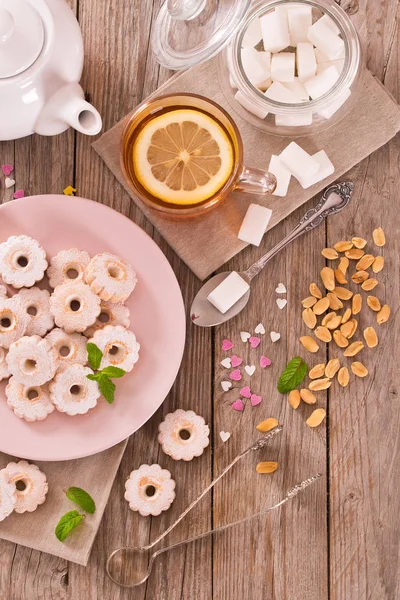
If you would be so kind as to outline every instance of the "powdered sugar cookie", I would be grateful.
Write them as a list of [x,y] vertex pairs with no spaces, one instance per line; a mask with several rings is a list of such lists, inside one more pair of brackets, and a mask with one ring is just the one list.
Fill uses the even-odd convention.
[[40,421],[44,419],[56,409],[50,399],[50,395],[47,386],[28,386],[16,382],[12,376],[6,388],[7,405],[12,409],[16,416],[28,422]]
[[25,334],[29,336],[34,335],[44,336],[48,331],[54,327],[54,319],[50,311],[50,306],[49,302],[50,294],[47,290],[42,290],[37,287],[33,287],[28,289],[21,289],[17,295],[23,308],[29,317]]
[[14,376],[16,382],[24,384],[26,386],[40,386],[48,382],[54,377],[57,367],[57,354],[55,350],[47,339],[43,339],[36,335],[32,336],[24,336],[11,345],[7,357],[7,362],[10,373]]
[[128,372],[132,370],[134,365],[138,360],[139,356],[140,344],[137,342],[136,337],[132,332],[119,325],[116,326],[108,325],[102,329],[96,332],[89,342],[96,344],[99,349],[103,352],[103,356],[100,367],[102,369],[107,366],[116,366]]
[[163,451],[175,460],[182,460],[189,461],[196,457],[201,455],[209,444],[209,426],[205,424],[205,420],[192,411],[184,411],[179,409],[172,413],[166,415],[165,419],[159,426],[159,431],[158,440],[162,447]]
[[46,338],[56,350],[60,367],[69,364],[79,364],[86,365],[87,361],[87,340],[81,333],[67,333],[63,330],[59,328],[54,328],[46,337]]
[[7,348],[25,334],[28,321],[28,318],[17,296],[10,298],[0,298],[0,347]]
[[16,488],[15,483],[10,482],[8,478],[3,471],[5,470],[0,470],[0,521],[2,521],[12,513],[14,509],[16,502]]
[[84,414],[96,406],[100,393],[98,383],[87,378],[87,374],[94,374],[91,369],[78,364],[74,364],[65,367],[59,370],[54,379],[49,386],[51,400],[58,410],[72,416],[80,414]]
[[142,516],[146,516],[150,515],[157,516],[163,511],[167,510],[175,499],[175,481],[172,479],[169,471],[161,468],[158,464],[147,465],[143,464],[136,470],[132,471],[125,485],[125,499],[129,502],[129,506],[131,510],[139,512]]
[[4,379],[9,378],[10,374],[6,360],[7,352],[4,348],[0,347],[0,382]]
[[60,251],[57,255],[50,260],[50,264],[47,271],[50,286],[53,288],[64,283],[68,283],[72,281],[76,282],[84,280],[84,272],[90,261],[90,255],[86,252],[75,248],[73,249]]
[[12,236],[7,241],[0,244],[0,274],[4,282],[16,288],[29,287],[33,286],[36,282],[41,280],[48,265],[44,249],[40,246],[39,242],[28,236],[23,235],[19,236]]
[[56,287],[50,298],[50,310],[54,317],[56,325],[64,329],[67,333],[82,332],[94,323],[100,312],[100,299],[97,295],[93,293],[89,286],[82,282],[70,282]]
[[38,467],[23,460],[17,463],[13,462],[8,463],[7,467],[1,471],[8,480],[8,481],[16,486],[15,495],[16,501],[14,509],[17,513],[31,512],[35,511],[37,507],[45,502],[48,486],[46,477],[44,473],[40,471]]
[[124,302],[131,294],[137,282],[136,274],[130,265],[122,259],[109,253],[98,254],[92,258],[86,270],[85,277],[86,282],[91,286],[92,291],[100,296],[102,300],[114,302]]
[[94,324],[85,331],[84,335],[91,338],[97,330],[103,329],[107,325],[120,325],[126,328],[128,328],[130,324],[130,310],[122,303],[114,303],[107,301],[101,301],[101,311]]

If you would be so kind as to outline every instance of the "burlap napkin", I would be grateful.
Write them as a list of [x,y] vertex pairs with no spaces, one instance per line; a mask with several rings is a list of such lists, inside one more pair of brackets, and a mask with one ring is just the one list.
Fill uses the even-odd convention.
[[[273,214],[269,228],[273,227],[290,213],[393,137],[400,129],[400,108],[392,97],[382,85],[370,72],[365,71],[362,90],[357,104],[340,123],[322,132],[295,140],[311,155],[322,149],[326,150],[335,167],[335,174],[305,191],[292,179],[288,195],[284,198],[255,196],[236,192],[215,210],[200,218],[177,222],[169,220],[157,213],[148,209],[130,192],[121,172],[119,161],[119,145],[123,122],[122,120],[93,144],[95,149],[155,227],[183,260],[200,279],[205,278],[245,247],[244,243],[237,239],[237,234],[249,202],[256,202],[272,208]],[[246,165],[266,169],[272,154],[279,154],[289,142],[289,138],[269,135],[245,122],[228,102],[220,86],[217,68],[218,57],[174,77],[155,93],[191,92],[206,96],[220,104],[233,116],[240,130],[244,143]]]
[[[128,441],[123,441],[114,447],[96,455],[77,460],[58,462],[35,462],[48,478],[49,490],[45,503],[37,508],[36,513],[27,513],[21,514],[13,513],[6,519],[0,523],[0,538],[60,557],[86,566],[91,549],[107,503],[113,482]],[[63,543],[56,538],[54,531],[60,517],[67,512],[79,508],[66,498],[65,491],[71,486],[83,488],[91,494],[96,504],[95,514],[87,516]],[[18,460],[0,452],[0,469],[6,466],[8,462]]]

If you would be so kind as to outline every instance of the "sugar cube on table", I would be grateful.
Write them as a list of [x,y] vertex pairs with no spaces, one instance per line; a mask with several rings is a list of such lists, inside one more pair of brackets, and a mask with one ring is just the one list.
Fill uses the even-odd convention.
[[307,80],[311,78],[316,75],[317,66],[314,49],[313,45],[309,42],[299,42],[297,46],[296,55],[297,72],[299,81],[302,82]]
[[309,101],[309,95],[305,87],[304,88],[304,84],[299,81],[298,77],[295,77],[295,78],[294,82],[288,82],[284,83],[284,86],[296,95],[297,98],[299,103]]
[[295,6],[288,6],[288,21],[290,37],[290,46],[296,47],[299,42],[306,42],[308,41],[307,37],[308,29],[312,24],[312,6]]
[[268,115],[268,111],[259,107],[245,97],[241,91],[236,91],[235,98],[241,105],[244,108],[254,115],[263,120]]
[[334,85],[339,78],[339,74],[335,66],[330,66],[312,78],[304,82],[304,86],[312,99],[316,99],[322,96],[328,92]]
[[273,211],[261,205],[251,204],[248,208],[237,237],[241,240],[256,246],[259,246],[265,233]]
[[288,24],[287,11],[283,10],[277,10],[275,9],[261,17],[260,20],[264,49],[265,51],[274,52],[279,52],[290,46],[290,37]]
[[333,174],[335,170],[333,165],[325,151],[321,150],[311,157],[319,163],[319,170],[313,176],[307,177],[301,177],[299,180],[300,185],[305,189],[306,189],[319,182],[325,179],[329,176]]
[[[287,52],[280,52],[272,55],[271,64],[271,78],[273,81],[284,82],[293,82],[295,77],[295,53]],[[310,44],[311,48],[313,46]],[[315,55],[314,58],[315,61]]]
[[330,60],[338,59],[344,50],[344,40],[337,35],[324,23],[320,19],[311,26],[308,31],[308,40]]
[[304,111],[304,114],[293,115],[275,114],[275,122],[276,126],[291,127],[308,126],[312,124],[313,120],[313,115],[312,111]]
[[249,285],[237,272],[233,271],[208,295],[207,300],[220,312],[224,314],[239,300],[244,296],[249,289]]
[[272,155],[270,161],[268,171],[276,177],[277,181],[277,185],[273,195],[283,197],[285,197],[287,193],[291,177],[291,174],[281,161],[277,155]]
[[317,65],[317,69],[316,73],[318,74],[330,67],[333,66],[335,67],[339,75],[342,71],[345,63],[345,59],[339,59],[339,60],[324,62]]
[[258,88],[266,88],[270,79],[271,73],[271,54],[268,52],[259,52],[251,47],[241,49],[242,64],[246,75],[251,83]]
[[306,179],[307,180],[317,173],[320,167],[320,163],[299,146],[296,142],[291,142],[282,152],[279,156],[284,165],[297,180]]
[[351,90],[347,89],[340,97],[333,102],[329,104],[326,108],[318,111],[318,115],[319,115],[326,119],[330,119],[345,103],[351,95]]
[[322,23],[326,25],[335,35],[339,35],[341,32],[339,28],[335,22],[329,15],[325,14],[317,21],[321,24]]
[[262,37],[261,27],[259,18],[254,18],[250,23],[243,37],[242,44],[243,48],[251,47],[255,47],[261,41]]
[[283,84],[279,82],[273,82],[270,86],[265,93],[266,97],[277,102],[295,104],[299,103],[298,97],[289,89]]

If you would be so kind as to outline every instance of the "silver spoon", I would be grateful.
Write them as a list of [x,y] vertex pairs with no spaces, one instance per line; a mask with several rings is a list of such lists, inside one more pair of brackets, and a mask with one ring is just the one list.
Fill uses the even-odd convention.
[[[355,185],[351,182],[341,182],[332,185],[327,188],[317,206],[307,212],[293,231],[273,248],[245,271],[238,273],[242,278],[250,284],[253,279],[276,254],[305,232],[313,229],[323,222],[328,215],[335,214],[341,211],[349,204]],[[192,322],[198,326],[207,327],[215,326],[225,322],[238,314],[246,305],[250,296],[250,290],[229,310],[224,314],[220,313],[207,299],[208,295],[232,272],[223,272],[214,276],[204,284],[197,294],[192,304],[190,312]]]

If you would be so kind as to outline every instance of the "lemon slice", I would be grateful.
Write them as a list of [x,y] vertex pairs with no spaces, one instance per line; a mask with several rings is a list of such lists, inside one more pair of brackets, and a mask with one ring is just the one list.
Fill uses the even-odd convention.
[[224,129],[211,116],[195,110],[187,109],[177,109],[154,118],[145,125],[135,141],[133,148],[133,158],[136,177],[142,186],[155,197],[167,203],[186,205],[198,204],[213,196],[223,187],[232,172],[234,159],[232,143]]

